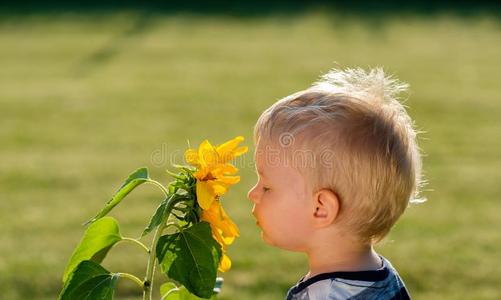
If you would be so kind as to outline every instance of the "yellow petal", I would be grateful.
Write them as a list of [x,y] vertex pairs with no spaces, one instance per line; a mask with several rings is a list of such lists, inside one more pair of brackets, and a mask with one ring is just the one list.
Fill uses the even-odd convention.
[[232,244],[236,238],[236,236],[225,236],[223,235],[223,231],[217,228],[214,227],[216,226],[211,225],[211,229],[213,237],[223,248],[228,246]]
[[218,182],[223,183],[227,185],[232,185],[238,183],[240,180],[240,176],[222,176],[224,177],[219,177],[217,180]]
[[[223,237],[222,232],[222,231],[217,228],[216,227],[212,222],[211,225],[211,230],[213,238],[224,248],[232,244],[235,238],[236,237],[228,238]],[[209,220],[205,220],[201,219],[204,221],[208,221]]]
[[223,253],[220,261],[218,270],[221,272],[225,272],[229,270],[231,267],[231,261],[229,257],[224,253]]
[[210,143],[208,140],[204,140],[200,145],[198,150],[198,154],[201,165],[202,166],[209,166],[214,165],[217,163],[218,155],[215,148]]
[[218,229],[213,226],[211,226],[212,235],[215,240],[223,247],[225,247],[231,244],[232,243],[227,244],[226,241],[221,234],[221,233]]
[[244,137],[242,136],[238,136],[233,139],[226,142],[216,147],[218,154],[223,155],[226,153],[231,152],[244,140]]
[[246,146],[242,146],[244,147],[240,147],[235,150],[234,151],[234,156],[236,157],[241,155],[247,152],[248,151],[248,147]]
[[221,205],[219,205],[219,210],[221,222],[220,226],[217,227],[222,230],[224,235],[229,237],[232,236],[234,237],[239,236],[239,231],[237,226],[236,225],[229,217],[226,213]]
[[228,218],[222,225],[217,228],[221,230],[221,234],[223,238],[226,245],[233,243],[234,239],[239,236],[239,230],[237,226]]
[[231,160],[247,151],[247,147],[241,147],[236,150],[235,151],[236,147],[245,139],[241,136],[237,136],[237,137],[220,145],[216,148],[217,153],[219,157],[219,163],[225,163],[230,160]]
[[206,221],[210,224],[214,238],[223,246],[232,244],[235,238],[239,236],[239,230],[235,223],[230,219],[220,204],[221,203],[217,200],[213,201],[209,209],[203,211],[201,217],[202,221]]
[[210,189],[213,194],[219,196],[221,196],[226,193],[228,189],[228,185],[223,182],[220,182],[216,180],[209,180],[211,181],[207,181],[207,185]]
[[225,236],[222,230],[218,230],[218,241],[221,245],[228,246],[232,244],[235,240],[238,235]]
[[218,226],[221,220],[221,216],[219,212],[219,205],[218,201],[213,201],[208,209],[206,209],[202,212],[201,219],[201,220],[206,221],[211,224],[211,228],[215,229],[219,227]]
[[199,180],[204,181],[208,174],[210,170],[206,167],[199,167],[199,168],[195,173],[194,171],[193,176]]
[[200,207],[205,210],[210,208],[212,203],[215,199],[215,194],[214,196],[211,192],[211,188],[209,187],[208,186],[206,181],[201,181],[197,180],[196,187],[197,201]]
[[189,149],[185,151],[185,160],[187,163],[197,167],[200,165],[199,160],[198,152],[196,150],[192,149]]
[[238,171],[238,169],[234,166],[231,164],[227,164],[220,164],[216,166],[215,166],[211,169],[211,173],[216,177],[218,177],[226,175],[232,175],[237,173]]

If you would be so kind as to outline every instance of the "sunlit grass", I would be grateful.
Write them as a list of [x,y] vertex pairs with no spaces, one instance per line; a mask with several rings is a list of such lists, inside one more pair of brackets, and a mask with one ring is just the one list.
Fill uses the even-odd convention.
[[[497,118],[501,111],[499,79],[501,44],[499,22],[486,18],[462,19],[445,15],[428,19],[410,16],[394,17],[374,23],[350,17],[312,13],[290,17],[266,16],[241,19],[194,15],[160,16],[124,12],[104,15],[38,15],[0,20],[0,229],[0,288],[3,299],[53,299],[60,290],[62,271],[83,231],[81,224],[99,210],[130,172],[141,166],[149,166],[155,178],[168,182],[163,170],[169,166],[171,157],[179,163],[188,140],[194,146],[207,137],[216,144],[242,133],[251,145],[252,126],[262,110],[282,96],[304,88],[336,63],[342,66],[381,66],[411,84],[411,92],[406,103],[422,134],[425,176],[430,182],[424,194],[430,201],[409,209],[385,243],[377,248],[396,265],[415,299],[496,299],[500,297],[501,272],[497,266],[501,244],[501,205],[499,201],[501,125]],[[249,211],[251,205],[244,197],[254,179],[251,150],[241,163],[242,183],[227,194],[225,206],[241,228],[242,236],[229,251],[235,266],[226,274],[221,299],[283,299],[286,290],[307,271],[303,255],[283,252],[262,244]],[[137,237],[162,196],[152,187],[145,187],[129,196],[113,213],[123,225],[124,234]],[[121,244],[104,264],[113,271],[129,271],[143,277],[147,261],[141,250]],[[125,283],[120,287],[119,299],[139,299],[141,293]]]

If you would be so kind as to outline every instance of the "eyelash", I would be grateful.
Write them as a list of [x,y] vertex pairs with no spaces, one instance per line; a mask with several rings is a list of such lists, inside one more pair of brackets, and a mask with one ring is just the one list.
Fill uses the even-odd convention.
[[266,192],[270,190],[270,188],[264,187],[263,188],[263,192]]

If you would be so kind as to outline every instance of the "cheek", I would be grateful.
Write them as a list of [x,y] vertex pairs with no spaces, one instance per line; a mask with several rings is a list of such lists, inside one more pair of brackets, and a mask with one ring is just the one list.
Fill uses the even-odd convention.
[[305,225],[307,218],[307,209],[303,206],[297,206],[297,203],[292,202],[290,197],[274,197],[276,198],[268,197],[269,198],[264,197],[263,201],[255,207],[256,214],[261,220],[260,222],[267,227],[273,227],[275,230],[284,232],[290,231],[291,228],[297,228]]
[[306,233],[310,231],[311,224],[312,220],[311,219],[312,211],[312,207],[309,206],[304,199],[295,199],[298,201],[291,201],[290,205],[288,205],[284,212],[284,213],[289,221],[289,225],[293,232],[296,232],[297,234]]

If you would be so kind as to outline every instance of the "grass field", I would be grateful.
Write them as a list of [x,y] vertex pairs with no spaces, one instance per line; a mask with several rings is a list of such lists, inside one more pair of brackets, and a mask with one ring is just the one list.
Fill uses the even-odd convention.
[[[247,145],[252,145],[252,127],[260,112],[281,97],[304,88],[333,66],[381,66],[411,84],[411,92],[406,104],[419,129],[426,132],[421,135],[425,175],[429,182],[424,193],[429,202],[409,209],[378,251],[389,258],[397,268],[415,299],[501,299],[501,277],[499,249],[501,245],[501,204],[499,200],[501,175],[501,97],[500,77],[501,27],[499,20],[487,17],[459,17],[443,13],[432,17],[388,15],[383,19],[362,20],[356,16],[331,15],[315,10],[303,14],[250,16],[242,18],[195,14],[145,15],[131,10],[113,13],[2,15],[0,24],[0,299],[54,299],[60,290],[62,270],[83,232],[81,224],[99,210],[130,172],[141,166],[149,166],[154,177],[163,182],[169,181],[164,172],[172,160],[179,163],[188,139],[193,146],[207,138],[217,144],[237,135],[245,135]],[[255,180],[251,152],[240,162],[242,182],[225,197],[227,210],[240,227],[242,236],[229,251],[235,267],[226,274],[221,299],[282,299],[287,289],[306,272],[306,261],[302,255],[283,252],[262,244],[250,213],[251,205],[245,195]],[[124,236],[138,236],[162,197],[154,187],[146,186],[136,191],[112,213],[122,223]],[[109,270],[130,272],[144,277],[146,255],[133,246],[122,244],[111,250],[112,257],[103,263]],[[124,281],[120,283],[117,299],[141,299],[141,292]]]

